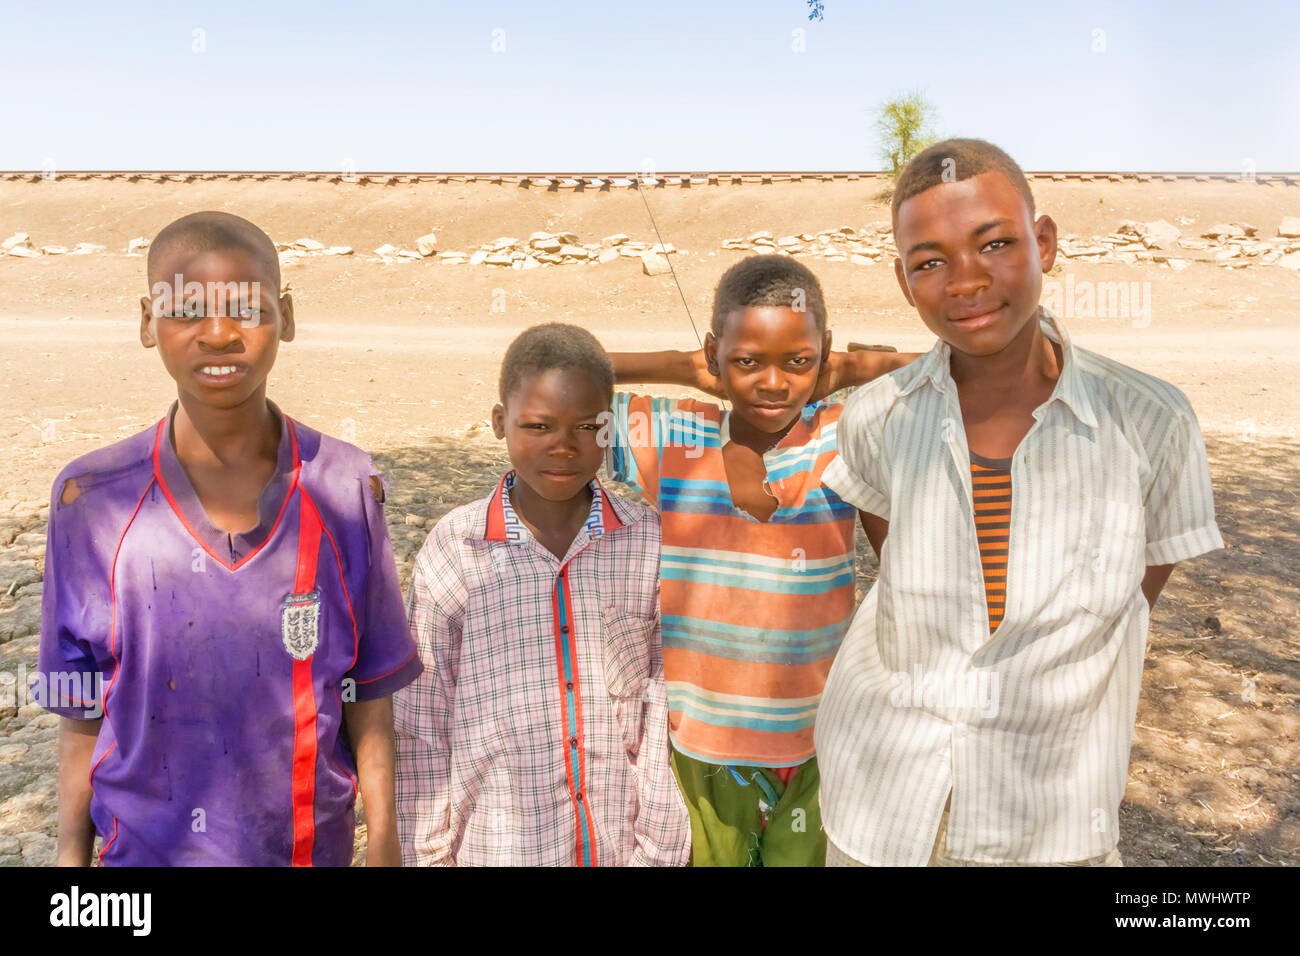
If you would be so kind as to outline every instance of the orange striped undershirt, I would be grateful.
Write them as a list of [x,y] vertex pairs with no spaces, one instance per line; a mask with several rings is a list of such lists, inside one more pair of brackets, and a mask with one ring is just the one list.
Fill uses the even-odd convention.
[[1006,585],[1011,507],[1011,458],[995,459],[983,457],[971,451],[970,455],[975,519],[987,601],[990,632],[995,631],[1001,622],[1005,611]]

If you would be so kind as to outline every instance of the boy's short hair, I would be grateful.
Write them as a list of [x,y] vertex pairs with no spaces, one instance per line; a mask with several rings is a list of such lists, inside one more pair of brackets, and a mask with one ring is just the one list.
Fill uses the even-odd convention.
[[899,209],[906,200],[944,182],[962,181],[987,172],[999,172],[1021,193],[1027,204],[1032,218],[1035,212],[1035,204],[1029,184],[1020,166],[1005,152],[995,145],[984,140],[971,138],[951,138],[939,142],[923,150],[908,163],[900,175],[894,189],[891,207],[892,224],[896,235]]
[[575,369],[589,376],[612,402],[615,380],[612,361],[598,340],[586,329],[566,323],[546,323],[530,327],[514,339],[506,351],[501,367],[499,385],[500,400],[504,404],[526,379],[553,369]]
[[715,290],[711,330],[715,338],[721,338],[728,318],[737,310],[752,307],[786,307],[812,313],[818,333],[825,333],[827,322],[826,308],[820,284],[810,269],[797,260],[785,255],[769,254],[748,257],[731,266],[722,276]]
[[163,253],[178,246],[197,252],[241,249],[260,261],[275,284],[274,294],[279,294],[281,279],[279,257],[273,242],[263,230],[248,220],[232,214],[218,211],[202,211],[183,216],[164,227],[149,245],[147,264],[150,279]]

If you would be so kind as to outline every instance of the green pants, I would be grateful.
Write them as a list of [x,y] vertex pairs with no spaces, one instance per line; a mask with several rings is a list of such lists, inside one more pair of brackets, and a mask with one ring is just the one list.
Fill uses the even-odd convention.
[[671,749],[672,768],[689,809],[692,836],[691,866],[825,866],[826,838],[822,828],[818,799],[819,771],[814,757],[804,763],[786,785],[773,771],[758,767],[716,765],[699,761]]

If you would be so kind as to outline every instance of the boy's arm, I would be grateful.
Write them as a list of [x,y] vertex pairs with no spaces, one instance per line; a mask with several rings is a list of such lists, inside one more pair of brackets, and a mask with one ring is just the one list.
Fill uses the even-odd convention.
[[364,806],[367,826],[367,866],[401,866],[401,852],[397,834],[394,789],[395,751],[393,737],[393,704],[391,695],[375,699],[344,703],[344,722],[356,761],[358,782]]
[[419,678],[394,696],[394,721],[397,762],[395,784],[397,825],[405,865],[454,866],[450,817],[451,740],[457,668],[462,631],[463,602],[458,598],[463,574],[447,550],[455,547],[452,534],[443,535],[439,524],[417,556],[407,600],[408,618],[424,668]]
[[63,717],[60,722],[59,743],[57,865],[83,867],[90,865],[95,832],[90,813],[92,790],[89,779],[91,758],[103,719],[81,720]]
[[906,353],[863,349],[851,351],[832,351],[811,400],[817,400],[843,388],[860,386],[904,366],[921,357],[921,353]]
[[880,558],[885,539],[888,533],[889,521],[867,511],[859,511],[860,521],[864,531],[878,559]]
[[1146,567],[1145,573],[1141,584],[1141,588],[1149,606],[1152,611],[1160,593],[1166,584],[1175,565],[1171,563],[1162,565],[1150,565]]
[[715,397],[726,398],[718,378],[709,372],[703,349],[688,352],[678,351],[642,352],[614,352],[608,353],[613,365],[617,384],[643,383],[648,384],[665,384],[696,388]]
[[690,825],[689,814],[669,763],[668,708],[663,673],[660,628],[656,624],[651,648],[649,677],[645,682],[642,695],[645,711],[637,757],[638,812],[634,825],[636,846],[628,866],[685,866],[690,856]]

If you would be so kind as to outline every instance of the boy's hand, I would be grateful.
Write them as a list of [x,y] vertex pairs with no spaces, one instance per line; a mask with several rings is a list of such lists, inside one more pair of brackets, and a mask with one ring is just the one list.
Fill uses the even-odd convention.
[[719,378],[708,370],[706,352],[702,348],[689,353],[692,373],[692,380],[690,384],[697,389],[716,398],[726,398]]
[[850,351],[831,351],[828,356],[811,401],[816,401],[844,388],[862,385],[906,365],[920,357],[922,353],[905,353],[866,349]]

